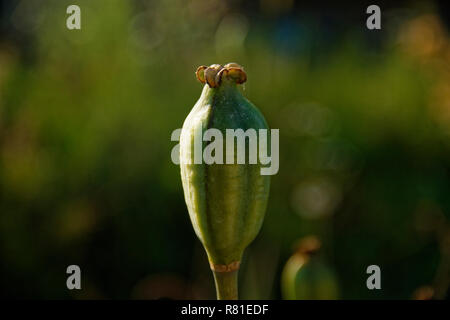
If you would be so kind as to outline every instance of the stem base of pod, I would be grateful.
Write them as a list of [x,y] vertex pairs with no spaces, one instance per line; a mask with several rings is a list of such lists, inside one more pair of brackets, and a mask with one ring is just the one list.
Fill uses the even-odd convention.
[[220,300],[238,300],[238,270],[221,272],[215,271],[213,269],[212,273],[213,272],[215,283],[217,299]]

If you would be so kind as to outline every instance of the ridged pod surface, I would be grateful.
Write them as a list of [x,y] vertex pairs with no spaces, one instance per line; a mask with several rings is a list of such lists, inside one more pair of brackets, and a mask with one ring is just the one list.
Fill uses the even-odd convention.
[[[241,94],[238,85],[246,81],[246,75],[242,67],[233,62],[224,66],[217,65],[199,67],[196,72],[198,80],[205,84],[199,99],[184,122],[180,138],[180,159],[181,175],[185,199],[192,224],[196,234],[204,246],[215,278],[218,299],[237,299],[237,273],[244,250],[251,243],[258,233],[262,224],[269,194],[270,176],[260,174],[261,164],[237,163],[237,150],[235,146],[234,159],[233,164],[225,164],[225,145],[226,129],[269,129],[261,112]],[[224,163],[195,164],[196,133],[201,132],[202,138],[204,131],[212,128],[219,129],[223,136]],[[202,141],[202,151],[210,142]],[[268,147],[270,151],[270,137],[268,137]],[[246,138],[246,152],[248,152],[248,142]]]

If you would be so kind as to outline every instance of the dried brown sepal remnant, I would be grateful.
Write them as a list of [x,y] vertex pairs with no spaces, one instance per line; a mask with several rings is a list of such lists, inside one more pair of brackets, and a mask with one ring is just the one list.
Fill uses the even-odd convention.
[[210,266],[211,270],[217,272],[230,272],[238,270],[240,266],[240,261],[235,261],[227,265],[213,264],[211,262]]
[[236,63],[229,63],[224,66],[218,64],[214,64],[208,67],[203,65],[197,68],[196,72],[196,76],[199,81],[204,84],[207,83],[211,88],[215,88],[219,87],[223,79],[226,78],[231,80],[238,84],[241,84],[247,81],[247,76],[242,66]]

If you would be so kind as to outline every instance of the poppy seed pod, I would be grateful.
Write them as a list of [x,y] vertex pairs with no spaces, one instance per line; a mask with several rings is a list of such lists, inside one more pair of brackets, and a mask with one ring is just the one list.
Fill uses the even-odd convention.
[[[258,109],[241,94],[238,85],[246,81],[247,77],[242,67],[234,63],[223,66],[216,64],[209,67],[202,66],[197,69],[196,74],[198,80],[205,84],[201,95],[184,122],[180,138],[180,159],[181,175],[185,199],[192,224],[196,234],[205,248],[215,280],[218,299],[237,299],[237,274],[244,250],[254,240],[260,229],[264,218],[269,192],[270,176],[261,174],[260,170],[263,165],[249,161],[239,161],[237,145],[228,150],[229,139],[226,131],[241,129],[243,133],[252,128],[259,138],[259,129],[269,129],[264,117]],[[214,162],[203,159],[206,152],[214,143],[216,147]],[[250,159],[249,139],[244,137],[245,149]],[[214,141],[206,132],[210,129],[215,130]],[[267,139],[267,145],[257,147],[270,149],[270,139]],[[220,159],[219,154],[226,154],[226,160]],[[236,136],[230,139],[238,140]]]
[[296,252],[289,258],[282,272],[281,285],[283,299],[288,300],[334,300],[339,298],[339,289],[336,277],[333,271],[322,259],[319,255],[319,250],[321,245],[319,240],[314,235],[303,239],[298,247]]

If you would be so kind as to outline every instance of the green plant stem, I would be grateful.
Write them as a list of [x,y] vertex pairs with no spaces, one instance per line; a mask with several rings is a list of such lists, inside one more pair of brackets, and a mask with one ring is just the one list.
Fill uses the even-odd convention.
[[238,300],[238,270],[229,272],[217,272],[213,271],[215,282],[217,298],[219,300]]

